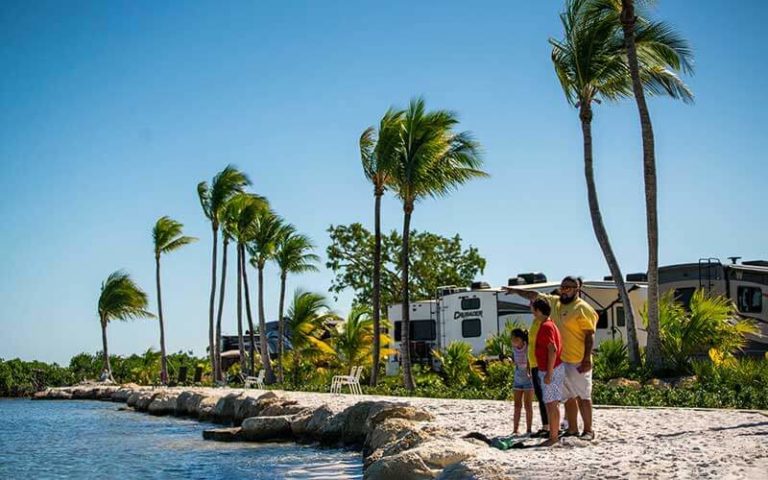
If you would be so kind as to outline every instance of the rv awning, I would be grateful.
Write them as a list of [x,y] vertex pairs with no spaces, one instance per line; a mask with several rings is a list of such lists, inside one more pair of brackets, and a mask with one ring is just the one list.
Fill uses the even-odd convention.
[[224,358],[239,358],[239,350],[231,350],[223,352],[222,352],[220,356]]

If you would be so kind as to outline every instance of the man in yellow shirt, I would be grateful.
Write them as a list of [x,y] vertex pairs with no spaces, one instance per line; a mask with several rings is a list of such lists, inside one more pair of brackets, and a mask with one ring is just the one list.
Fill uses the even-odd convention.
[[546,295],[535,291],[506,287],[508,292],[517,294],[532,300],[540,296],[546,299],[552,308],[551,317],[557,325],[562,335],[563,350],[561,356],[566,372],[564,394],[568,430],[565,435],[570,436],[578,435],[578,413],[581,412],[584,428],[582,439],[593,440],[591,392],[592,388],[592,352],[598,315],[590,305],[579,296],[580,282],[576,277],[567,276],[561,282],[558,295]]

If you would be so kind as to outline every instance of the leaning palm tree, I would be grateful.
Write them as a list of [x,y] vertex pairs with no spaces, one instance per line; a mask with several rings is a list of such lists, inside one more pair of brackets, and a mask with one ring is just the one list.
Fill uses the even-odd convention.
[[[374,127],[370,127],[363,132],[360,139],[360,149],[363,168],[366,178],[371,182],[375,199],[374,218],[374,241],[372,309],[374,330],[381,331],[381,251],[382,247],[381,226],[381,199],[390,181],[397,159],[396,155],[399,149],[401,136],[403,112],[394,110],[390,108],[381,119],[378,132]],[[380,362],[380,352],[381,346],[379,336],[374,336],[373,343],[372,359],[373,363],[370,379],[370,386],[376,386],[378,379],[378,373]]]
[[[618,261],[615,256],[602,218],[594,180],[591,122],[593,117],[592,104],[603,100],[616,101],[632,94],[631,78],[626,60],[620,24],[608,14],[595,14],[595,0],[568,0],[561,18],[564,29],[563,40],[550,39],[554,67],[568,102],[578,108],[584,140],[584,165],[590,215],[596,237],[618,289],[621,301],[626,307],[629,355],[632,362],[637,365],[640,359],[636,335],[634,314]],[[692,98],[691,93],[663,58],[653,53],[661,47],[650,47],[651,43],[662,45],[668,40],[663,36],[649,32],[643,40],[649,47],[637,50],[643,58],[641,75],[642,81],[650,94],[667,95],[687,101]]]
[[278,344],[278,382],[284,382],[283,362],[285,331],[285,323],[283,319],[286,282],[288,273],[297,274],[318,271],[315,265],[319,260],[319,256],[311,252],[315,248],[309,237],[290,231],[279,241],[276,249],[274,259],[280,270],[280,292],[278,312],[279,337]]
[[410,353],[409,241],[411,217],[416,202],[426,197],[442,197],[471,179],[488,176],[478,168],[482,165],[479,145],[468,132],[455,133],[453,129],[459,123],[456,114],[447,110],[426,111],[424,100],[419,98],[411,101],[403,117],[396,163],[391,180],[392,189],[402,202],[404,214],[403,225],[401,266],[402,278],[402,363],[405,387],[411,392],[415,387],[411,370]]
[[115,271],[102,283],[100,296],[98,302],[98,311],[102,332],[104,367],[107,371],[110,379],[114,380],[110,363],[107,336],[107,327],[110,321],[115,320],[125,321],[130,319],[147,317],[154,318],[153,314],[146,310],[148,303],[147,295],[130,277],[127,273],[120,271]]
[[183,224],[174,220],[167,216],[162,216],[156,223],[153,229],[153,238],[156,268],[156,281],[158,312],[160,331],[160,340],[161,368],[160,373],[161,383],[165,385],[168,381],[167,360],[166,355],[164,325],[161,290],[160,271],[160,260],[161,254],[169,253],[197,240],[197,238],[182,235]]
[[299,365],[302,359],[309,360],[335,354],[334,350],[323,338],[328,330],[328,323],[339,319],[331,310],[324,296],[320,294],[296,290],[288,310],[287,328],[290,333],[291,343],[291,354],[293,378],[294,384],[298,385]]
[[[646,353],[646,360],[655,371],[663,367],[662,348],[659,330],[658,234],[657,187],[656,171],[655,140],[649,111],[646,101],[641,72],[641,62],[638,56],[638,46],[660,58],[676,71],[693,72],[692,51],[687,42],[669,26],[661,22],[650,22],[643,18],[635,15],[635,0],[600,0],[610,9],[607,13],[619,12],[618,16],[622,26],[628,65],[632,82],[632,88],[639,114],[643,149],[643,164],[646,206],[648,257],[648,335]],[[648,44],[644,39],[650,35],[664,37],[665,41],[660,43],[654,42]]]
[[211,270],[211,287],[209,305],[209,350],[212,369],[216,378],[220,380],[220,373],[218,357],[218,342],[214,335],[214,311],[216,288],[217,251],[220,216],[224,205],[229,198],[236,193],[242,191],[244,187],[250,184],[248,177],[233,166],[229,165],[214,177],[210,186],[205,182],[200,182],[197,187],[199,199],[204,213],[211,223],[213,240]]
[[286,234],[288,230],[282,219],[271,211],[260,213],[254,223],[252,232],[247,247],[251,257],[250,262],[258,271],[258,303],[259,325],[259,345],[262,364],[265,371],[265,382],[274,384],[275,378],[271,365],[267,339],[263,289],[264,285],[263,273],[266,262],[273,259],[279,243]]
[[[224,209],[223,222],[225,236],[231,238],[236,242],[237,262],[237,311],[238,333],[238,344],[240,357],[241,371],[247,371],[246,358],[243,337],[242,304],[243,278],[245,274],[245,244],[249,240],[256,218],[263,212],[268,210],[268,202],[264,197],[247,193],[238,193],[228,200]],[[253,328],[250,312],[250,303],[248,299],[247,306],[251,333]],[[251,373],[253,370],[253,357],[251,353]],[[220,324],[217,324],[217,336],[220,331]]]
[[[362,366],[371,367],[374,363],[373,353],[376,335],[379,339],[379,344],[385,348],[380,348],[379,354],[382,360],[395,351],[388,348],[389,337],[375,328],[371,313],[368,307],[356,305],[352,309],[344,322],[337,324],[335,329],[331,330],[332,344],[337,354],[338,359],[344,370],[348,371],[354,366]],[[384,326],[388,326],[385,319]]]

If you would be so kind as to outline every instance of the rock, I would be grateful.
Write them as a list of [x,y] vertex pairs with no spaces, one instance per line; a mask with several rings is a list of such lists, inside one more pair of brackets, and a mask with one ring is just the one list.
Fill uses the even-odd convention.
[[245,419],[242,424],[242,433],[244,438],[248,440],[255,441],[269,440],[289,438],[292,436],[290,424],[291,416],[271,416],[269,417],[253,417]]
[[[343,440],[343,434],[348,416],[348,410],[343,411],[335,414],[322,425],[314,434],[316,439],[325,444],[335,444]],[[311,425],[312,420],[310,420]]]
[[698,382],[698,377],[694,375],[692,376],[685,376],[672,379],[672,383],[674,387],[679,388],[690,388],[695,386]]
[[240,399],[242,401],[241,393],[230,393],[218,399],[218,401],[212,413],[213,420],[219,423],[224,423],[224,424],[232,422],[234,418],[236,400]]
[[369,429],[381,422],[389,418],[400,418],[417,422],[434,420],[434,416],[427,411],[404,404],[396,404],[385,402],[381,402],[372,408],[368,418],[366,422]]
[[388,480],[392,479],[403,480],[424,480],[436,478],[438,472],[431,470],[417,454],[411,451],[406,451],[393,456],[386,456],[373,463],[365,470],[364,479],[369,480]]
[[317,435],[321,429],[326,425],[334,414],[332,410],[326,405],[320,405],[313,413],[305,428],[305,433],[311,436]]
[[209,420],[213,419],[214,412],[220,398],[220,396],[205,396],[197,403],[194,416],[202,420]]
[[368,433],[371,428],[367,421],[372,411],[380,402],[364,401],[354,404],[346,409],[344,417],[344,422],[342,430],[342,440],[347,444],[363,444]]
[[77,387],[72,390],[72,399],[90,399],[95,398],[94,387]]
[[436,440],[428,441],[411,450],[411,451],[419,455],[426,465],[430,467],[442,469],[450,465],[458,463],[474,456],[478,452],[478,447],[470,443],[455,439],[440,439]]
[[307,426],[310,421],[313,417],[313,411],[309,409],[304,410],[304,411],[294,415],[291,417],[290,426],[292,432],[294,436],[298,438],[305,437],[307,430]]
[[120,385],[121,388],[133,390],[137,390],[142,388],[141,386],[135,383],[130,382],[125,384]]
[[434,435],[425,429],[419,428],[412,424],[400,433],[397,439],[393,442],[388,444],[383,447],[383,456],[391,456],[407,450],[412,449],[434,438]]
[[160,392],[141,392],[138,397],[138,398],[133,406],[137,411],[147,411],[149,406],[157,395],[160,395]]
[[163,392],[156,395],[148,406],[148,412],[153,415],[172,415],[176,413],[178,394],[169,392]]
[[134,390],[129,388],[122,387],[114,391],[110,396],[111,400],[115,402],[121,402],[125,403],[128,399],[133,392],[134,394]]
[[653,378],[645,382],[645,385],[648,386],[655,388],[670,388],[671,385],[667,382],[666,381],[661,379]]
[[203,437],[205,440],[209,440],[225,442],[241,441],[245,439],[243,435],[241,427],[231,427],[229,428],[220,428],[204,430],[203,433]]
[[284,401],[282,400],[271,402],[258,414],[261,416],[271,416],[292,415],[305,410],[305,407],[298,405],[296,401]]
[[638,390],[642,388],[641,382],[624,378],[615,378],[608,381],[606,385],[613,387],[620,387],[629,388],[634,390]]
[[44,399],[53,398],[52,390],[51,389],[47,389],[42,391],[37,392],[33,395],[33,399],[37,400]]
[[368,434],[364,442],[364,448],[363,452],[365,456],[370,452],[383,448],[387,445],[392,443],[403,436],[412,429],[412,423],[408,420],[397,418],[392,418],[380,423],[372,430]]
[[133,391],[128,397],[126,403],[127,401],[127,405],[134,408],[139,398],[142,394],[144,392],[138,391]]
[[263,410],[269,407],[272,403],[281,400],[274,392],[268,392],[256,397],[244,396],[241,400],[234,402],[234,413],[233,420],[235,425],[240,425],[245,418],[259,416]]
[[198,415],[198,409],[202,400],[206,398],[206,395],[198,391],[188,391],[182,393],[177,400],[177,412],[182,415],[187,415],[195,417]]
[[509,480],[513,477],[509,473],[505,472],[502,467],[494,464],[488,463],[479,464],[478,462],[474,462],[470,465],[465,462],[462,462],[447,466],[437,478],[440,480]]

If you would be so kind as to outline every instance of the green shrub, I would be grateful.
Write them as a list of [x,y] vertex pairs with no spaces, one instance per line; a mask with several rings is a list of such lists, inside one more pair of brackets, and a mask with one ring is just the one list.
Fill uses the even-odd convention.
[[475,365],[475,359],[472,353],[472,348],[469,343],[461,341],[452,341],[444,350],[433,350],[434,357],[440,362],[440,370],[445,380],[446,385],[453,387],[462,387],[468,384],[470,377],[482,377],[481,373]]
[[620,339],[603,341],[599,346],[594,357],[594,374],[595,378],[604,380],[628,376],[630,372],[630,366],[627,351],[627,347]]
[[514,377],[515,367],[514,363],[506,361],[495,361],[489,363],[486,370],[486,384],[492,388],[500,388],[514,385]]

